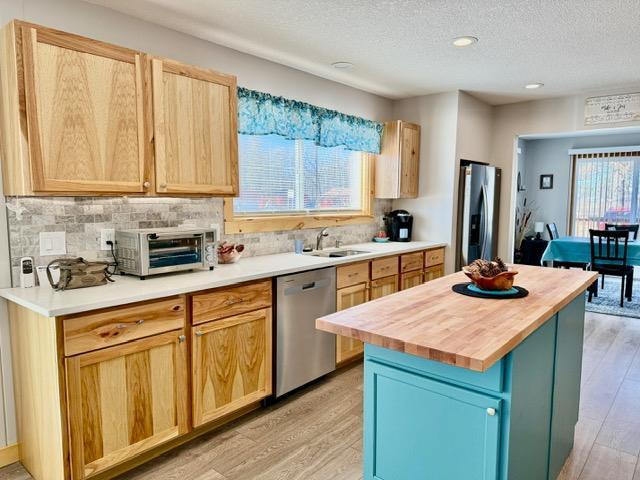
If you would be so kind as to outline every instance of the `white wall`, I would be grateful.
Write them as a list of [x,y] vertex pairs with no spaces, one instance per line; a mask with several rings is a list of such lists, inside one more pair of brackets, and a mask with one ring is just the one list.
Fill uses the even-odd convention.
[[513,234],[515,226],[514,205],[516,195],[514,177],[516,170],[516,150],[517,136],[525,134],[537,134],[584,131],[585,130],[640,125],[640,122],[631,122],[593,127],[584,127],[584,103],[587,97],[599,95],[610,95],[638,90],[640,85],[636,88],[630,88],[623,90],[610,90],[578,95],[511,104],[493,107],[493,129],[491,147],[491,163],[502,168],[502,180],[500,214],[499,255],[506,259],[513,259]]
[[[546,223],[555,222],[561,235],[568,234],[567,222],[570,187],[570,158],[567,150],[574,148],[590,148],[620,146],[640,145],[640,133],[629,134],[619,134],[531,140],[524,140],[525,152],[521,159],[525,184],[527,191],[522,193],[530,201],[536,202],[537,210],[533,217],[532,221],[541,221]],[[539,189],[539,178],[541,174],[554,174],[554,189],[544,190]]]
[[[406,209],[414,216],[413,239],[440,241],[451,245],[452,226],[454,215],[453,205],[455,181],[456,159],[456,133],[458,117],[458,92],[452,92],[405,99],[394,102],[393,117],[421,125],[421,138],[419,178],[419,198],[397,200],[393,202],[394,209]],[[449,247],[446,253],[446,272],[453,271],[454,257]]]
[[[237,75],[239,85],[337,110],[345,113],[382,121],[392,118],[392,101],[387,99],[309,74],[202,40],[197,38],[127,16],[105,8],[77,0],[0,0],[0,24],[4,24],[15,18],[32,22],[154,54]],[[6,303],[2,300],[0,304],[0,419],[0,447],[16,442],[15,422]],[[0,215],[0,287],[10,286],[8,246],[5,209]]]

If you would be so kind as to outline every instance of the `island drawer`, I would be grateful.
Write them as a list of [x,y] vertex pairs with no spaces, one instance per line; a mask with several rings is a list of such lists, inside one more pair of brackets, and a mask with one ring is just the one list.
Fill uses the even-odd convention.
[[67,316],[62,318],[65,356],[71,356],[121,344],[133,340],[181,328],[185,326],[185,296],[177,296],[156,301],[141,303],[114,308],[101,309],[93,312]]
[[425,253],[425,267],[429,267],[442,264],[444,263],[444,257],[445,255],[444,248],[440,248],[436,249],[428,250]]
[[388,257],[372,260],[371,265],[371,279],[373,280],[394,275],[398,273],[398,259],[397,255],[392,257]]
[[417,252],[415,253],[405,254],[401,256],[401,273],[417,270],[422,270],[423,266],[423,252]]
[[367,344],[365,348],[365,356],[369,359],[398,368],[410,369],[416,373],[442,381],[468,388],[478,388],[484,390],[503,392],[503,364],[504,360],[500,360],[484,372],[480,372],[427,359],[406,353]]
[[256,310],[270,307],[272,303],[272,283],[270,279],[251,283],[246,283],[231,287],[227,287],[207,292],[192,295],[192,324],[195,325],[209,321],[216,320]]
[[338,289],[366,282],[369,280],[369,261],[337,267],[337,287]]

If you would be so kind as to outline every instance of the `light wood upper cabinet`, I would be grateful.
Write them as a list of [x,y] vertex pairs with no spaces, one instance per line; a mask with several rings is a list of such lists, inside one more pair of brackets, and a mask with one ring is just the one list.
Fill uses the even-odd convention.
[[184,434],[188,431],[188,383],[186,342],[183,329],[145,338],[121,345],[66,358],[67,398],[72,480],[82,479],[107,469],[136,456],[146,450]]
[[417,198],[419,189],[420,132],[420,125],[399,120],[385,123],[381,152],[376,158],[375,173],[375,198]]
[[2,34],[3,71],[1,81],[3,94],[8,100],[3,103],[2,122],[3,137],[2,158],[5,168],[5,194],[16,195],[45,194],[144,193],[144,149],[143,78],[141,54],[135,51],[99,42],[82,37],[20,22],[13,22],[6,27]]
[[236,120],[237,112],[236,77],[163,59],[152,59],[153,113],[154,120],[156,189],[158,193],[176,194],[183,193],[189,194],[234,195],[238,193],[238,170]]
[[193,328],[192,349],[193,423],[196,427],[221,417],[262,399],[271,394],[272,388],[272,352],[271,348],[272,318],[271,308],[259,310],[201,324]]

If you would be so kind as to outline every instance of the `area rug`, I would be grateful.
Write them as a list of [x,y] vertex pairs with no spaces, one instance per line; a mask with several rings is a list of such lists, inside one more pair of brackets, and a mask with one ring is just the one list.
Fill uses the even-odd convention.
[[[586,302],[586,310],[591,312],[628,317],[640,318],[640,278],[634,278],[634,286],[632,299],[631,303],[625,299],[624,307],[620,307],[620,288],[621,282],[620,278],[612,277],[606,277],[604,290],[601,286],[601,277],[599,281],[598,297],[593,297],[592,302]],[[588,299],[588,291],[586,294]]]

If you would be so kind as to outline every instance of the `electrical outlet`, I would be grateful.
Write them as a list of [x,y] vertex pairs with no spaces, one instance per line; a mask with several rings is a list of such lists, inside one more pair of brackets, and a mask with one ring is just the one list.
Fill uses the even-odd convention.
[[[108,251],[111,250],[111,246],[107,244],[108,241],[115,242],[115,229],[111,228],[107,228],[105,229],[101,229],[100,245],[100,249]],[[114,247],[115,249],[115,244]]]

